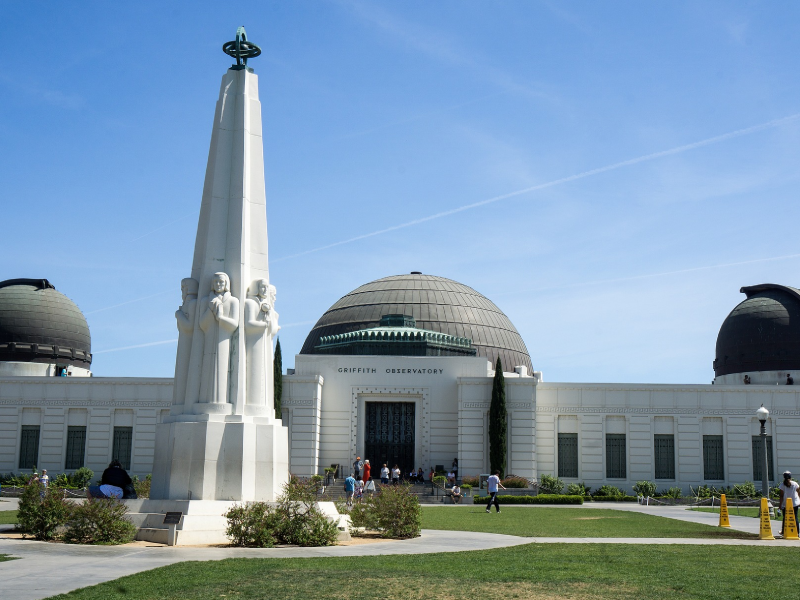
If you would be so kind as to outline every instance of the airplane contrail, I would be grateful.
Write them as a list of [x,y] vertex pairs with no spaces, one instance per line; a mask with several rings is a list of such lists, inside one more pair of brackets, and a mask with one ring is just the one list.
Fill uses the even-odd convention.
[[303,256],[409,227],[487,205],[517,196],[552,187],[641,163],[664,157],[678,154],[695,149],[780,126],[800,118],[800,113],[791,115],[680,146],[626,160],[532,186],[437,213],[431,215],[336,242],[297,253],[273,259],[273,263]]
[[92,353],[93,356],[98,354],[107,353],[126,350],[168,344],[175,343],[179,342],[177,338],[175,339],[165,340],[141,344],[115,348],[97,351]]

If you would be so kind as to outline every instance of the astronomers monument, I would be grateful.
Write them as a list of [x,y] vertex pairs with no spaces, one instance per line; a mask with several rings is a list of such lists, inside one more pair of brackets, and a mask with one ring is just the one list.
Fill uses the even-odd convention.
[[215,114],[190,278],[182,279],[183,303],[175,313],[179,332],[172,403],[169,415],[157,426],[151,498],[164,500],[273,501],[288,478],[288,432],[275,417],[273,390],[272,340],[279,327],[275,305],[275,288],[269,284],[268,252],[261,113],[257,77],[246,61],[262,53],[258,46],[248,41],[243,27],[238,29],[235,41],[226,43],[222,49],[237,61],[223,76]]

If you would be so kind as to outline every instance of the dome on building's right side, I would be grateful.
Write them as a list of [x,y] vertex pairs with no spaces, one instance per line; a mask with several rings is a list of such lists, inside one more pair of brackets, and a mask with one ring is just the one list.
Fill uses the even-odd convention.
[[721,326],[716,343],[716,355],[713,365],[716,377],[739,373],[775,371],[800,371],[800,290],[792,287],[774,284],[762,284],[754,286],[744,287],[739,290],[748,297],[733,309]]

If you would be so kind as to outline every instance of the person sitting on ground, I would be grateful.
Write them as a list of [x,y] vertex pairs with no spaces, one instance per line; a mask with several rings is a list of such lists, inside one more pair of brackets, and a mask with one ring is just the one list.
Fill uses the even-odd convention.
[[460,486],[458,484],[454,484],[450,492],[452,499],[454,504],[460,504],[463,496]]
[[424,483],[424,472],[422,468],[423,467],[419,467],[417,471],[417,479],[420,483]]
[[123,468],[119,460],[115,459],[110,463],[108,468],[103,472],[99,486],[91,486],[87,488],[87,498],[96,498],[107,499],[109,498],[122,499],[124,494],[124,487],[132,484],[132,480],[128,474]]

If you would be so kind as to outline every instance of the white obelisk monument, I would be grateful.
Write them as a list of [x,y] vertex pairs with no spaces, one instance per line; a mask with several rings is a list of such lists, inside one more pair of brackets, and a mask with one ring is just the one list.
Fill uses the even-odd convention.
[[272,340],[278,329],[278,316],[275,310],[275,288],[269,284],[268,253],[261,114],[257,77],[247,65],[247,59],[260,55],[259,47],[247,41],[243,27],[239,29],[235,42],[227,42],[222,49],[238,61],[223,76],[215,113],[191,273],[182,283],[183,303],[176,312],[179,340],[176,361],[173,404],[170,416],[157,426],[151,499],[173,500],[236,501],[273,501],[288,478],[288,433],[275,415],[273,389]]

